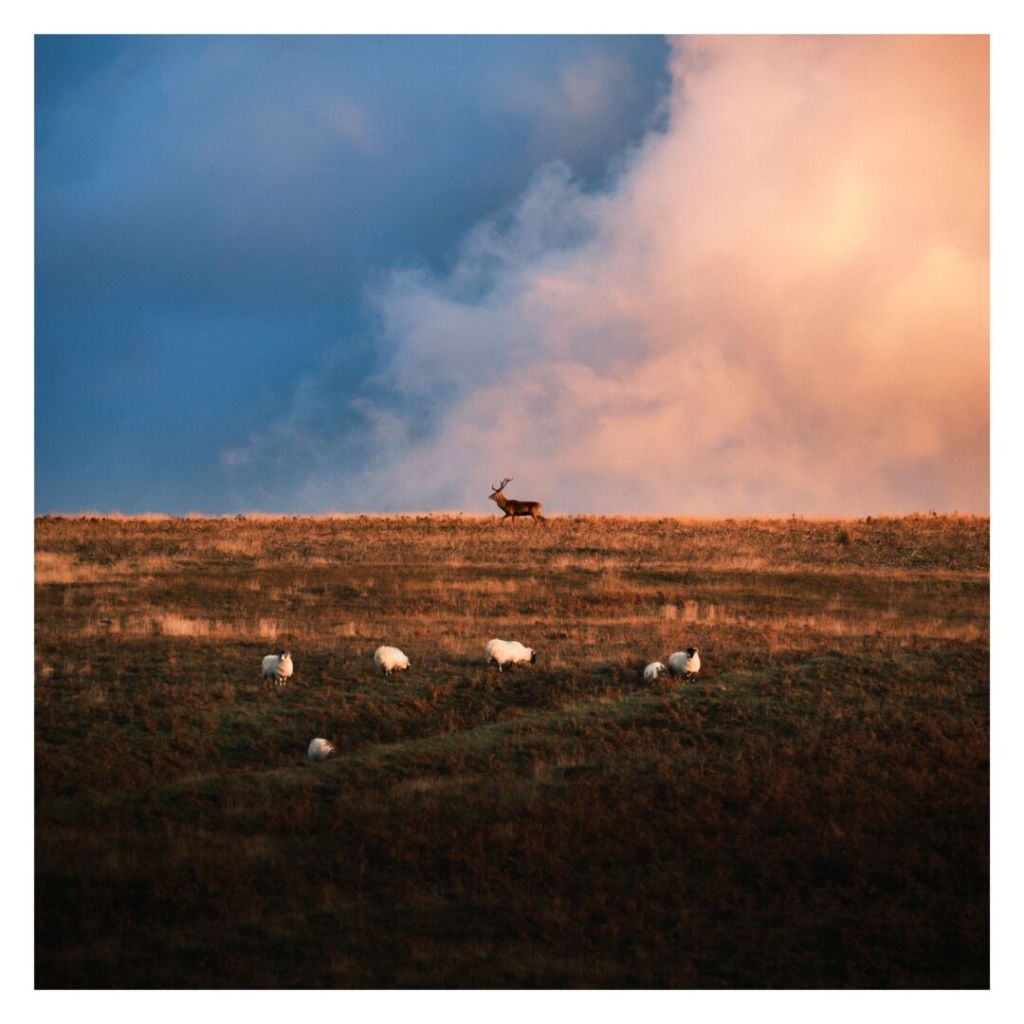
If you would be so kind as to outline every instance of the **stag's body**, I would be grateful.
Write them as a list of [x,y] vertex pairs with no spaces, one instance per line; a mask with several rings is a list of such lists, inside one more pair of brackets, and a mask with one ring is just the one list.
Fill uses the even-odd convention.
[[514,525],[514,517],[529,516],[534,520],[544,521],[541,511],[542,503],[535,501],[529,501],[506,498],[502,491],[512,478],[505,478],[498,486],[492,486],[492,492],[489,496],[490,500],[494,500],[504,513],[502,522],[511,517]]

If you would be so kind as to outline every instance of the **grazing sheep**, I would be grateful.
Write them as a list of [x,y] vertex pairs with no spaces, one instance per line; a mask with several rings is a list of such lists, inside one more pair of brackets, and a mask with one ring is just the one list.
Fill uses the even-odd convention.
[[498,665],[500,672],[505,664],[515,664],[536,663],[537,653],[534,649],[526,647],[518,641],[506,641],[498,639],[492,639],[486,644],[485,649],[489,664],[493,662]]
[[334,746],[328,740],[321,738],[314,738],[309,745],[307,753],[307,757],[310,762],[319,762],[325,760],[330,754],[334,752]]
[[666,671],[666,665],[658,661],[647,664],[643,671],[643,679],[647,681],[652,681],[657,680],[662,673]]
[[388,676],[394,671],[404,671],[409,669],[410,665],[408,657],[399,649],[391,646],[381,646],[375,652],[373,657],[376,666],[383,675]]
[[279,688],[284,687],[293,673],[293,665],[290,651],[283,650],[277,654],[264,656],[262,663],[262,673],[265,681],[270,681]]
[[684,675],[687,682],[695,679],[701,665],[698,649],[694,647],[688,647],[685,652],[675,652],[668,658],[668,665],[670,672],[674,675]]

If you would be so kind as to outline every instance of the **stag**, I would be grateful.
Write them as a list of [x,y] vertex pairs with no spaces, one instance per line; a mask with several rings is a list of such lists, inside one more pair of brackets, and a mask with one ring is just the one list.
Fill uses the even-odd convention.
[[526,501],[507,498],[503,493],[504,488],[513,478],[507,477],[497,486],[492,486],[492,492],[489,496],[490,500],[494,500],[504,513],[503,521],[511,517],[514,525],[514,517],[529,516],[534,520],[545,520],[541,513],[541,503],[536,501]]

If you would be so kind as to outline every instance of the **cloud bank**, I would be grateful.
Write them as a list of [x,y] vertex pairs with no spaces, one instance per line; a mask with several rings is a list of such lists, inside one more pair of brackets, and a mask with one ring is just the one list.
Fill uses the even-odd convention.
[[331,404],[329,377],[307,379],[292,411],[230,459],[265,461],[299,445],[316,467],[295,497],[301,508],[485,510],[488,485],[511,474],[511,494],[543,500],[550,512],[714,514],[857,514],[935,510],[988,511],[988,47],[984,37],[728,37],[681,40],[672,46],[672,85],[664,126],[624,156],[608,189],[583,192],[564,163],[545,166],[515,206],[469,232],[450,271],[396,270],[373,288],[380,372],[328,430],[320,411]]

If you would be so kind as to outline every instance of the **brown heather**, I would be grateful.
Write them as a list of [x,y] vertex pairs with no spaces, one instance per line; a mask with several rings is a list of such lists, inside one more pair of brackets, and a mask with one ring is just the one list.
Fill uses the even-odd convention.
[[[452,516],[210,519],[45,517],[36,521],[36,983],[38,987],[984,987],[988,985],[989,521],[981,518],[925,516],[854,521],[553,518],[545,524]],[[642,665],[693,643],[704,661],[698,683],[641,683]],[[499,674],[483,665],[483,644],[493,636],[518,639],[540,650],[537,665]],[[281,695],[261,689],[260,658],[281,645],[292,649],[296,676]],[[413,669],[388,681],[372,675],[372,651],[384,642],[404,649]],[[320,766],[304,761],[311,737],[330,738],[338,753]]]

